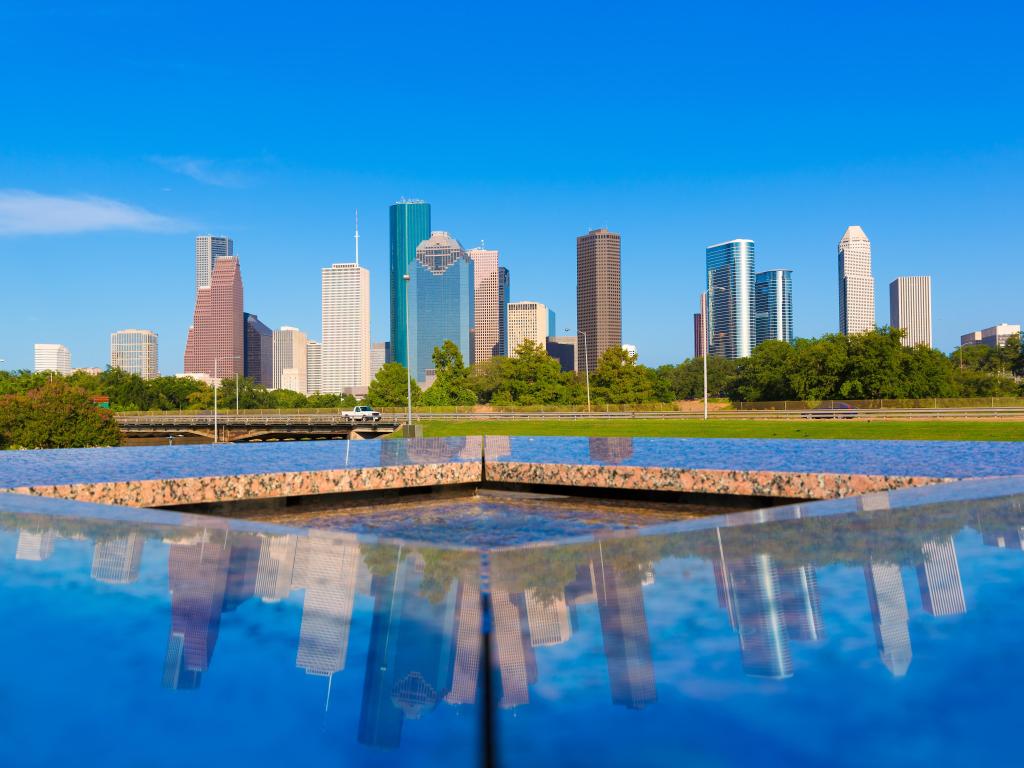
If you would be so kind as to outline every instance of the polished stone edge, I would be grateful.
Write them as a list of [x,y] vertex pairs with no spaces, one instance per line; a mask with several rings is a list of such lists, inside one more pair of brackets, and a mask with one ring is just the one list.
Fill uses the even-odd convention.
[[486,461],[485,472],[488,482],[666,492],[775,497],[813,500],[842,498],[876,492],[954,482],[955,478],[768,471],[694,469],[654,467],[523,463]]
[[210,477],[179,478],[70,484],[50,486],[28,486],[9,489],[14,493],[102,504],[114,504],[133,507],[153,507],[367,491],[376,491],[470,483],[479,483],[482,479],[482,465],[478,462],[413,465]]

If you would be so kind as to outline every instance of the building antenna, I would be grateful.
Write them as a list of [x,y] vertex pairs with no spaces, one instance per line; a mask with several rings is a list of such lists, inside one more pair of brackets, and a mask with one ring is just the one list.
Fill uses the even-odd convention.
[[356,209],[355,214],[355,233],[354,237],[355,241],[355,263],[358,267],[359,261],[359,239],[358,216],[358,209]]

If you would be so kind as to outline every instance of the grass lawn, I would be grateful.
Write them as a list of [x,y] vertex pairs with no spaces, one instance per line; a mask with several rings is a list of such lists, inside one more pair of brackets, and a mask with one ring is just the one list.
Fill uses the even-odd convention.
[[1024,441],[1024,421],[866,421],[841,420],[799,421],[738,420],[630,419],[614,420],[594,419],[590,420],[509,420],[423,421],[423,434],[427,437],[478,435],[578,436],[689,437],[864,439],[970,440]]

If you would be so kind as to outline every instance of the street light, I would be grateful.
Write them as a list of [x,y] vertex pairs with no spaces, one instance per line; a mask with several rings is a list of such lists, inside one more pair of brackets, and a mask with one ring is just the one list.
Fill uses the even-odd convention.
[[703,369],[704,411],[704,420],[708,420],[708,372],[707,363],[710,350],[710,334],[708,318],[710,316],[713,293],[716,290],[726,291],[723,286],[711,286],[711,276],[709,271],[708,276],[708,283],[709,289],[701,297],[702,331],[704,340]]
[[220,360],[237,360],[241,358],[238,354],[231,356],[224,356],[214,359],[214,425],[214,444],[218,443],[218,388],[219,381],[217,368]]
[[406,435],[411,434],[412,428],[411,383],[412,379],[409,331],[409,289],[411,277],[410,274],[403,274],[403,280],[405,283],[405,323],[407,374],[407,428],[409,432]]
[[[580,329],[578,333],[582,334],[584,341],[584,364],[586,381],[587,397],[587,409],[588,413],[591,412],[591,402],[589,378],[589,364],[588,341],[586,332]],[[565,328],[566,332],[569,332],[570,328]]]

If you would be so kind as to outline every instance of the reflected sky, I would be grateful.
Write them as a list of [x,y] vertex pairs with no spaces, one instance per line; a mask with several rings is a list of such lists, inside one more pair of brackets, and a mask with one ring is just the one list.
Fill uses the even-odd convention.
[[[452,765],[480,763],[482,708],[493,710],[498,764],[615,765],[631,764],[898,765],[1015,762],[1019,646],[1024,622],[1018,605],[1024,589],[1024,495],[929,503],[934,491],[874,495],[827,506],[801,505],[634,532],[606,532],[570,542],[489,551],[383,542],[349,533],[242,525],[209,517],[168,514],[145,523],[61,515],[0,512],[0,616],[8,665],[0,700],[0,763],[7,765]],[[492,673],[489,702],[480,683],[489,658]]]

